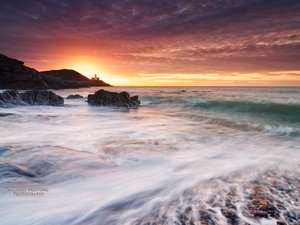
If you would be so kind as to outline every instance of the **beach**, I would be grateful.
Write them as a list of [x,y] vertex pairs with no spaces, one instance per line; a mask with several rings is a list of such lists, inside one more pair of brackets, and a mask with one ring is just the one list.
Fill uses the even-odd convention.
[[[0,224],[18,225],[67,224],[150,224],[181,224],[300,224],[300,88],[266,87],[104,87],[111,91],[124,91],[140,97],[141,106],[133,108],[88,106],[86,99],[64,99],[66,106],[18,106],[0,109]],[[64,98],[71,94],[79,94],[86,97],[100,88],[63,89],[53,91]]]

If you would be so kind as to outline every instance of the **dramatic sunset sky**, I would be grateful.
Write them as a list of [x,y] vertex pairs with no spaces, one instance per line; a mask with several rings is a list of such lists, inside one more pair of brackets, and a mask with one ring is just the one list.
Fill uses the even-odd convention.
[[26,65],[41,70],[72,68],[90,77],[97,73],[101,79],[114,85],[174,85],[178,86],[189,85],[276,85],[283,86],[287,85],[300,86],[300,0],[0,0],[0,53],[24,61]]

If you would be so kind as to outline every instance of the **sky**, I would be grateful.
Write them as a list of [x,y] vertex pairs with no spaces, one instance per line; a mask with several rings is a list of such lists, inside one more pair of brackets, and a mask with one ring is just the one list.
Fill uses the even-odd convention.
[[135,86],[225,86],[300,86],[300,0],[8,0],[0,0],[0,53],[22,60],[25,64],[38,70],[62,69],[63,68],[74,69],[89,77],[96,75],[105,81],[114,85]]

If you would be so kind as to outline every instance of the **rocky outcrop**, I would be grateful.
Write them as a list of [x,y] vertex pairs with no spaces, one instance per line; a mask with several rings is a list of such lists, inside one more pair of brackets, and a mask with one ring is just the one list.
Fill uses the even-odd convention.
[[84,97],[78,94],[73,94],[75,95],[72,94],[68,96],[67,95],[67,99],[80,99],[84,98]]
[[92,105],[93,106],[108,106],[127,107],[136,107],[140,105],[140,102],[138,96],[134,96],[130,97],[130,94],[126,92],[116,93],[118,92],[112,92],[101,89],[93,94],[88,95],[88,104]]
[[3,107],[8,107],[18,105],[42,105],[59,106],[63,106],[64,104],[64,99],[51,91],[39,90],[35,90],[33,91],[26,91],[22,93],[20,93],[17,91],[5,91],[2,93],[0,93],[0,106]]
[[100,80],[91,80],[76,71],[67,69],[61,69],[63,70],[59,70],[43,71],[41,73],[42,77],[45,81],[48,87],[52,89],[58,89],[77,88],[87,87],[98,86],[112,86]]
[[110,85],[100,80],[91,80],[79,73],[73,70],[56,70],[46,71],[40,72],[32,68],[25,66],[23,62],[0,54],[0,89],[12,89],[27,90],[29,89],[34,90],[57,89],[63,89],[76,88],[98,86],[110,86]]
[[47,89],[48,87],[46,83],[37,70],[24,66],[24,62],[14,59],[8,57],[0,54],[0,89]]

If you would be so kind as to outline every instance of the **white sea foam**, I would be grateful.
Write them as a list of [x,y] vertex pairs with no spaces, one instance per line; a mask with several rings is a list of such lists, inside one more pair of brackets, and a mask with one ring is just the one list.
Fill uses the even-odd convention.
[[[300,156],[299,135],[281,135],[291,133],[299,128],[299,123],[287,121],[283,118],[276,121],[264,115],[235,111],[193,108],[193,103],[223,99],[227,101],[243,100],[276,102],[282,104],[282,100],[290,99],[290,104],[300,104],[299,96],[293,92],[260,89],[261,99],[257,90],[247,89],[243,90],[187,88],[171,89],[145,88],[140,91],[136,88],[126,88],[131,93],[139,94],[144,104],[138,109],[125,109],[88,106],[84,99],[74,100],[65,100],[66,107],[30,106],[26,107],[0,108],[0,112],[5,116],[0,116],[0,196],[0,216],[2,224],[139,224],[138,220],[151,221],[164,218],[166,224],[176,224],[179,220],[178,212],[186,208],[209,207],[208,200],[213,194],[225,199],[233,185],[243,200],[243,187],[265,171],[276,169],[279,175],[288,170],[291,176],[299,172],[299,160]],[[4,188],[21,183],[45,185],[49,190],[44,197],[36,198],[15,196]],[[96,89],[79,89],[56,91],[63,96],[76,93],[86,96]],[[218,211],[219,224],[226,223],[225,217]],[[267,225],[271,220],[260,222]],[[123,90],[124,88],[109,88],[115,90]],[[289,207],[297,207],[296,202]],[[242,208],[239,213],[242,219]],[[274,129],[281,132],[273,133]],[[242,200],[236,204],[242,204]]]

